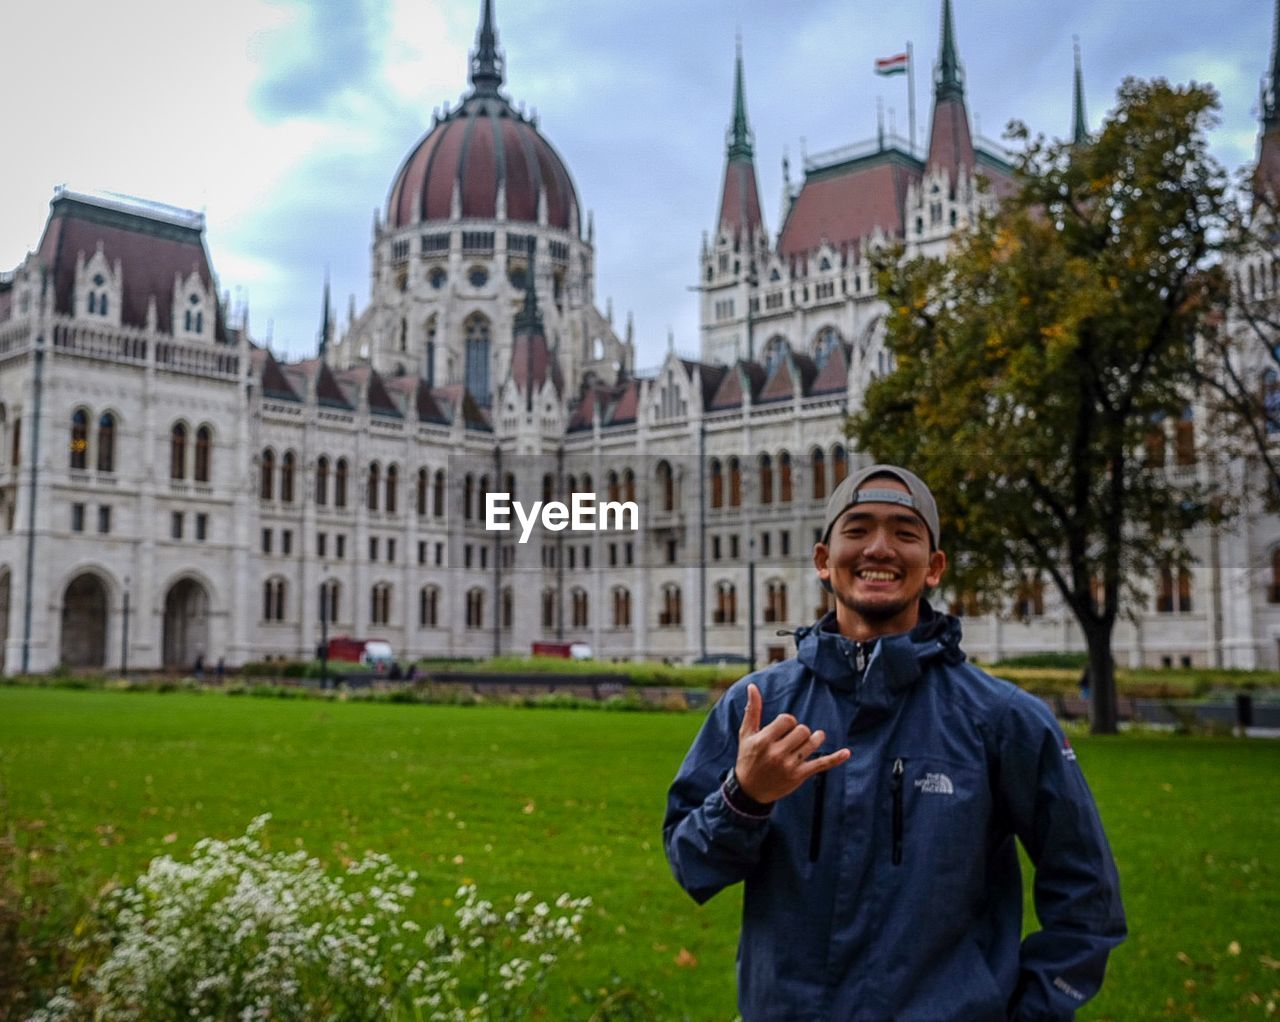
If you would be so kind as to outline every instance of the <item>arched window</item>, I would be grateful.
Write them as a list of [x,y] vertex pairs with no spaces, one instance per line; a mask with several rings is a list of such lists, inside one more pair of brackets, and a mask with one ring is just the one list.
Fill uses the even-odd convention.
[[504,630],[510,630],[513,626],[513,590],[509,587],[504,587],[501,592],[501,628]]
[[114,448],[116,424],[114,414],[105,411],[100,417],[98,425],[97,450],[97,471],[105,473],[114,472]]
[[784,359],[789,348],[788,342],[785,337],[778,335],[771,338],[766,344],[764,351],[764,366],[766,375],[771,374],[778,363]]
[[813,358],[817,369],[823,368],[839,342],[839,335],[833,327],[824,327],[815,337],[813,349]]
[[541,602],[541,617],[543,630],[550,630],[555,628],[556,595],[554,589],[546,588],[542,591]]
[[477,587],[468,591],[466,599],[466,624],[469,629],[479,629],[483,627],[483,615],[484,591]]
[[758,463],[759,485],[759,503],[764,504],[771,504],[773,497],[773,473],[771,457],[766,453],[759,456]]
[[617,629],[626,629],[631,627],[631,602],[629,590],[624,587],[615,587],[612,592],[613,627]]
[[1175,426],[1175,464],[1182,467],[1194,466],[1196,462],[1196,454],[1193,409],[1187,406]]
[[471,520],[473,516],[474,488],[475,484],[473,475],[469,473],[464,477],[463,496],[463,504],[464,520]]
[[89,419],[88,413],[83,407],[75,410],[72,416],[69,450],[70,455],[69,464],[72,470],[84,470],[87,466]]
[[629,468],[624,470],[622,478],[622,487],[624,500],[634,502],[636,498],[635,495],[635,476],[632,470]]
[[376,461],[369,465],[366,491],[367,509],[374,512],[378,509],[379,491],[381,483],[381,477],[380,466]]
[[1019,584],[1015,595],[1014,612],[1015,617],[1023,619],[1044,616],[1044,581],[1036,574],[1025,574]]
[[170,455],[170,479],[179,480],[185,479],[187,427],[181,422],[174,425],[171,432]]
[[779,456],[779,502],[789,504],[792,500],[793,483],[792,474],[792,462],[789,453],[784,451]]
[[397,510],[398,496],[398,467],[394,464],[387,466],[385,488],[385,511],[389,514],[395,514]]
[[315,482],[315,501],[318,506],[326,506],[328,501],[328,489],[330,465],[327,457],[322,455],[317,460]]
[[319,610],[320,618],[328,624],[332,624],[339,619],[340,603],[340,584],[335,578],[322,583],[320,591]]
[[581,479],[581,492],[586,493],[594,493],[591,476],[585,472]]
[[785,582],[778,580],[770,580],[766,586],[766,600],[764,612],[764,622],[769,623],[781,623],[787,621],[787,591]]
[[582,588],[576,588],[571,591],[572,614],[572,628],[585,628],[589,627],[588,612],[588,600],[587,593]]
[[420,627],[433,628],[438,627],[438,615],[440,591],[437,586],[425,586],[420,591],[420,606],[419,621]]
[[736,623],[736,587],[731,581],[723,580],[716,583],[716,605],[713,614],[713,623],[720,625],[731,625]]
[[741,467],[739,459],[735,456],[729,460],[729,506],[734,507],[740,506],[742,497],[741,490]]
[[211,430],[209,426],[203,424],[197,431],[195,449],[194,472],[194,481],[207,484],[210,480],[211,460]]
[[487,407],[490,403],[490,321],[478,312],[467,319],[464,325],[465,375],[464,377],[466,388],[480,405]]
[[1145,454],[1145,468],[1164,468],[1166,459],[1166,440],[1162,415],[1156,414],[1144,438]]
[[675,627],[681,625],[682,613],[682,601],[680,587],[674,583],[667,583],[662,588],[662,603],[658,621],[659,627]]
[[286,598],[286,581],[281,578],[270,578],[265,581],[263,595],[263,620],[271,622],[281,622],[285,620]]
[[664,459],[659,462],[656,469],[663,510],[669,512],[673,511],[675,506],[674,479],[673,472],[670,464]]
[[273,500],[274,491],[275,457],[273,451],[268,448],[261,454],[260,479],[260,500]]
[[1274,368],[1268,368],[1263,374],[1262,396],[1265,432],[1269,435],[1280,433],[1280,375]]
[[428,488],[429,474],[426,468],[421,468],[417,475],[416,500],[416,512],[419,517],[423,517],[427,515],[428,499]]
[[386,625],[390,622],[391,588],[389,583],[381,582],[374,585],[371,590],[371,605],[370,620],[372,625]]
[[555,495],[554,490],[555,486],[554,481],[554,476],[550,473],[544,473],[542,480],[542,500],[545,504],[555,500]]
[[709,470],[711,485],[711,508],[716,509],[723,507],[724,493],[724,483],[721,462],[717,459],[712,459]]
[[832,488],[838,486],[846,477],[848,473],[848,459],[845,447],[841,443],[832,447]]
[[1189,613],[1193,610],[1192,597],[1192,577],[1190,571],[1186,568],[1181,568],[1178,573],[1178,612],[1183,613]]
[[1174,577],[1172,568],[1166,565],[1159,570],[1157,583],[1156,606],[1157,613],[1172,613],[1174,606]]
[[446,481],[445,471],[441,469],[436,472],[435,476],[433,498],[433,513],[435,517],[440,518],[444,517],[445,511]]
[[812,500],[822,500],[826,498],[826,468],[824,452],[821,448],[814,448],[811,453],[812,493]]
[[281,462],[281,481],[280,492],[282,502],[293,503],[296,459],[293,451],[284,452]]
[[347,489],[348,465],[345,458],[341,458],[336,462],[334,480],[334,505],[338,508],[345,508],[347,503]]
[[1271,570],[1272,574],[1271,583],[1268,589],[1268,602],[1273,604],[1280,603],[1280,546],[1272,551],[1271,558]]
[[620,499],[619,480],[618,474],[611,469],[606,476],[608,500],[616,502]]

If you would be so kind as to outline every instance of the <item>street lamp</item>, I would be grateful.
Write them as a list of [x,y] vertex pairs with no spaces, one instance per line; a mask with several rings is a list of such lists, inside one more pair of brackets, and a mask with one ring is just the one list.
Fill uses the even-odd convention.
[[320,617],[321,639],[320,653],[321,667],[321,690],[329,688],[327,646],[328,648],[328,627],[329,595],[327,581],[323,576],[328,570],[323,568],[320,589]]
[[121,665],[121,677],[127,677],[128,648],[128,631],[130,608],[130,587],[131,581],[130,577],[126,576],[123,596],[122,609]]

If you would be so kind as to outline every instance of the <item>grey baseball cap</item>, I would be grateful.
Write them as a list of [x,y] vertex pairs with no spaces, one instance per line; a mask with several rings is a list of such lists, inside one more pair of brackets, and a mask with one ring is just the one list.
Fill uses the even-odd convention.
[[[846,477],[834,490],[827,501],[822,542],[827,543],[834,524],[849,507],[862,503],[885,503],[898,504],[913,510],[928,527],[933,548],[940,548],[940,531],[937,507],[933,496],[927,485],[915,474],[903,468],[886,464],[877,464],[860,470]],[[907,489],[907,493],[875,486],[876,476],[897,478]]]

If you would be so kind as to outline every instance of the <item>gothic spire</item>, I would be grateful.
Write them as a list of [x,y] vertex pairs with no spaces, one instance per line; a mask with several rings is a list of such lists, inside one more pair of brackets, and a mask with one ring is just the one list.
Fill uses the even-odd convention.
[[529,256],[529,263],[526,273],[526,284],[523,304],[516,316],[513,329],[518,333],[542,333],[543,325],[541,314],[537,304],[535,262],[532,250]]
[[1081,63],[1081,52],[1077,36],[1074,40],[1074,76],[1072,138],[1073,145],[1081,145],[1088,142],[1088,132],[1084,104],[1083,81]]
[[476,48],[471,57],[470,79],[475,95],[496,95],[504,80],[503,69],[503,59],[497,49],[497,36],[494,24],[492,0],[482,0],[481,13],[481,22],[478,30]]
[[1275,21],[1273,36],[1272,59],[1269,80],[1264,87],[1262,107],[1263,126],[1264,132],[1269,132],[1280,128],[1280,0],[1276,0]]
[[330,305],[330,284],[328,267],[326,265],[323,298],[322,318],[318,340],[318,357],[323,360],[326,354],[331,332]]
[[730,161],[740,159],[751,160],[753,156],[753,141],[747,118],[745,96],[741,35],[737,38],[735,74],[735,85],[733,119],[728,141],[728,157]]
[[963,97],[963,75],[958,58],[951,5],[950,0],[943,0],[942,15],[942,33],[939,60],[935,72],[935,100]]

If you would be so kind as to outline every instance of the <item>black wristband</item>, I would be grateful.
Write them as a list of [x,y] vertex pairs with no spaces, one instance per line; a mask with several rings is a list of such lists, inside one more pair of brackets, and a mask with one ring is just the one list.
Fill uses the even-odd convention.
[[769,815],[774,803],[762,803],[752,798],[743,791],[734,771],[731,769],[723,784],[722,789],[724,796],[730,807],[744,815],[761,817]]

